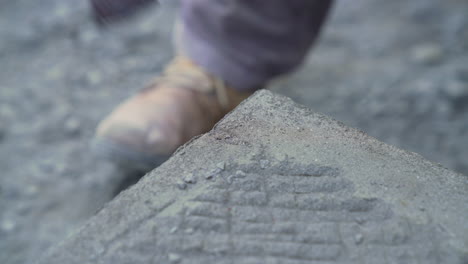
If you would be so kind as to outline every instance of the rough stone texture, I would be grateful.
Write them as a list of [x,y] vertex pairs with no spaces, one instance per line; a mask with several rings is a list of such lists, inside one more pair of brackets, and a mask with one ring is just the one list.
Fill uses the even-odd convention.
[[[87,0],[0,0],[0,172],[0,264],[29,264],[83,223],[131,181],[119,182],[129,175],[90,155],[88,146],[98,122],[118,104],[146,85],[172,57],[171,30],[177,12],[176,0],[160,0],[159,4],[129,19],[101,29],[93,24]],[[271,89],[313,109],[360,129],[384,142],[418,153],[451,169],[468,176],[468,15],[468,0],[339,0],[336,4],[315,46],[300,71],[274,85]]]
[[[114,263],[322,263],[468,263],[468,202],[468,177],[450,171],[419,156],[382,143],[358,130],[350,128],[327,117],[295,104],[291,100],[262,90],[220,122],[212,131],[185,145],[167,162],[147,175],[137,184],[121,194],[106,206],[70,237],[47,253],[39,263]],[[194,181],[179,188],[187,174],[192,174]]]

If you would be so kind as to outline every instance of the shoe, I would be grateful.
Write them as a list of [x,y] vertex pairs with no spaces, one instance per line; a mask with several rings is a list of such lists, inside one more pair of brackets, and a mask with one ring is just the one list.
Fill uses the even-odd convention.
[[216,123],[243,100],[252,94],[252,92],[240,92],[225,85],[222,81],[206,72],[186,57],[179,55],[166,68],[162,75],[137,94],[120,105],[107,117],[98,126],[93,144],[93,150],[99,156],[109,159],[121,166],[132,169],[149,170],[158,166],[163,162],[179,147],[195,136],[211,130]]

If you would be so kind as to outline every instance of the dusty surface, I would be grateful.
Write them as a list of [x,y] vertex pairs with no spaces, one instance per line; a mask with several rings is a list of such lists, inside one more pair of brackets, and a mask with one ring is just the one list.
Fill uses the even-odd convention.
[[181,148],[172,158],[135,185],[118,196],[68,239],[50,251],[39,263],[49,264],[60,263],[290,263],[465,263],[468,259],[468,214],[466,210],[468,182],[465,176],[450,171],[425,160],[420,156],[382,143],[357,130],[293,104],[291,100],[262,90],[219,123],[214,130]]
[[[28,263],[88,218],[118,191],[122,175],[109,165],[95,160],[89,153],[88,144],[98,120],[111,110],[114,105],[137,90],[159,70],[171,54],[169,33],[175,9],[166,3],[158,9],[150,9],[135,19],[106,31],[98,30],[90,20],[86,1],[63,0],[19,1],[0,1],[0,170],[0,263],[12,264]],[[468,44],[468,4],[464,1],[413,0],[409,1],[341,0],[337,5],[320,41],[302,71],[273,89],[317,110],[359,128],[384,141],[419,153],[450,168],[468,175]]]

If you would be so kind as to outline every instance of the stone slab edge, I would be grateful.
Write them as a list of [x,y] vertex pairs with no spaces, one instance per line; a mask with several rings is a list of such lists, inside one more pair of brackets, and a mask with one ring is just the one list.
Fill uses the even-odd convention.
[[178,214],[185,202],[207,191],[208,179],[197,179],[197,183],[189,184],[183,183],[183,179],[193,173],[215,169],[222,163],[240,167],[266,160],[279,163],[290,160],[293,164],[304,165],[313,163],[319,166],[331,166],[345,172],[345,177],[353,182],[356,197],[378,197],[395,209],[394,211],[416,223],[424,224],[435,223],[447,236],[448,246],[454,248],[466,257],[468,245],[468,194],[468,181],[466,176],[453,172],[418,155],[383,143],[356,129],[348,127],[341,123],[307,108],[294,103],[288,98],[274,94],[268,91],[259,91],[216,125],[212,131],[191,141],[179,149],[170,160],[148,174],[134,186],[123,192],[68,238],[45,254],[39,263],[81,263],[82,258],[98,263],[101,256],[113,248],[109,247],[135,231],[138,226],[157,216]]

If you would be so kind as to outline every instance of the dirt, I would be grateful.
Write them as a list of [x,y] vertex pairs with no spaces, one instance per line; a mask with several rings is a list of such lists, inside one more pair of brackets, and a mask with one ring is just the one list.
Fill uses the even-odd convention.
[[[171,30],[177,5],[167,0],[157,7],[149,8],[135,18],[104,29],[94,25],[86,1],[61,0],[19,1],[0,1],[0,170],[0,264],[30,263],[52,245],[67,236],[138,175],[129,175],[107,163],[97,160],[90,154],[88,146],[96,125],[115,105],[139,89],[162,68],[172,55]],[[271,89],[355,127],[383,141],[420,154],[449,168],[468,175],[468,15],[468,2],[461,0],[418,0],[410,1],[340,0],[336,5],[319,41],[302,69],[292,76],[278,81]]]

